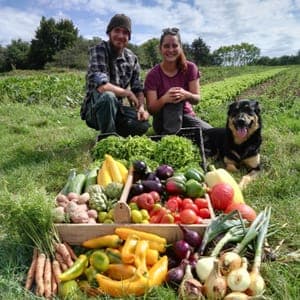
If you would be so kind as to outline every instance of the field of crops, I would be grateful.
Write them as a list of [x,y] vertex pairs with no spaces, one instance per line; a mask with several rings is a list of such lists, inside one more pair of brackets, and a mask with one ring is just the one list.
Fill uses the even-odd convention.
[[[22,203],[35,202],[41,214],[43,203],[52,201],[64,184],[69,169],[75,168],[79,171],[85,170],[92,162],[91,152],[97,132],[87,127],[78,114],[84,93],[84,73],[75,73],[71,72],[59,73],[15,72],[0,77],[0,299],[39,299],[23,289],[25,276],[30,263],[32,248],[20,233],[19,225],[12,226],[15,217],[17,220],[18,211],[8,215],[8,200]],[[276,300],[293,300],[300,299],[300,253],[300,212],[299,208],[300,192],[299,178],[300,162],[300,138],[299,134],[300,98],[300,67],[292,66],[279,68],[261,67],[225,68],[203,68],[201,86],[202,101],[196,108],[197,114],[214,126],[224,126],[226,117],[227,105],[232,101],[239,98],[254,98],[259,100],[262,109],[263,127],[263,141],[261,153],[263,169],[257,180],[251,183],[244,192],[246,202],[259,211],[268,205],[272,206],[271,222],[277,229],[276,233],[267,239],[274,252],[274,261],[268,261],[263,264],[262,273],[267,283],[266,298]],[[176,299],[174,292],[159,287],[143,299],[156,299],[161,298]],[[242,171],[234,175],[237,180],[243,175]]]

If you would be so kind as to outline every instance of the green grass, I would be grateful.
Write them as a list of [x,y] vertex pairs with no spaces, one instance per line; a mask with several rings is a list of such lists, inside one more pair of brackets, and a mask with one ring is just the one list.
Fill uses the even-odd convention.
[[[79,104],[83,98],[78,94],[72,104],[66,101],[65,94],[71,95],[70,81],[66,80],[64,85],[55,85],[54,98],[38,98],[37,102],[17,101],[0,93],[0,220],[4,223],[7,216],[5,209],[1,204],[8,196],[13,202],[16,195],[23,198],[44,195],[50,201],[59,192],[65,182],[69,169],[75,168],[79,171],[84,170],[91,164],[92,160],[90,151],[93,146],[97,132],[87,127],[79,115]],[[244,192],[246,202],[261,211],[267,204],[272,206],[271,223],[278,225],[278,232],[267,240],[273,249],[284,238],[283,245],[279,248],[277,260],[263,264],[262,272],[267,284],[266,296],[270,299],[279,300],[293,300],[300,299],[300,262],[285,262],[288,254],[300,248],[299,204],[300,196],[299,174],[300,142],[299,134],[300,96],[299,92],[300,80],[300,67],[294,67],[259,86],[243,92],[239,97],[257,98],[262,105],[263,128],[263,141],[261,153],[263,169],[258,179],[250,184]],[[0,299],[35,299],[34,295],[23,290],[24,280],[31,258],[31,248],[17,232],[0,223]],[[211,106],[203,113],[206,119],[214,126],[225,124],[227,102]],[[159,288],[142,299],[177,299],[174,291],[163,288]],[[206,68],[204,77],[214,78],[213,74],[209,75],[210,70]],[[44,87],[42,91],[51,90],[51,84],[47,82],[50,86]],[[238,173],[234,175],[238,180],[243,174]],[[247,72],[243,68],[243,74],[254,70],[249,68]],[[8,77],[0,77],[0,82],[4,80]],[[227,76],[234,76],[233,70]],[[27,91],[21,90],[22,96]],[[220,73],[226,72],[222,68]],[[241,70],[236,68],[237,73]]]

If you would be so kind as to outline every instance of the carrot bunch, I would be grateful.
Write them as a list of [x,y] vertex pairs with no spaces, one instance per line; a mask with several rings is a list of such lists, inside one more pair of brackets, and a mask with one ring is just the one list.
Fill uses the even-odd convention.
[[45,252],[40,250],[36,247],[33,250],[32,262],[27,273],[25,288],[29,290],[34,290],[34,293],[38,296],[42,296],[48,299],[56,295],[58,291],[59,279],[60,274],[71,266],[72,266],[77,257],[71,247],[66,243],[58,242],[54,242],[54,248],[55,250],[53,255],[46,254]]

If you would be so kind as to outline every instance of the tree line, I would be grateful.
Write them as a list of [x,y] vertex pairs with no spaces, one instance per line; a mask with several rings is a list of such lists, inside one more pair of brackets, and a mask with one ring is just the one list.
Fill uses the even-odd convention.
[[[52,18],[47,19],[43,16],[31,42],[26,42],[21,39],[12,40],[10,44],[5,47],[0,45],[0,72],[5,72],[17,69],[35,69],[39,70],[47,68],[72,68],[80,70],[85,70],[87,66],[88,56],[88,48],[100,42],[100,39],[96,37],[90,40],[84,38],[78,35],[78,30],[71,20],[63,19],[56,21]],[[296,55],[288,56],[287,55],[276,58],[270,58],[266,56],[260,56],[260,49],[253,44],[243,43],[237,45],[223,46],[211,53],[210,47],[199,37],[190,44],[186,43],[182,45],[187,58],[193,61],[199,66],[233,66],[256,65],[279,65],[300,64],[300,49]],[[161,60],[159,52],[159,39],[153,38],[140,45],[129,44],[129,48],[135,52],[139,58],[140,63],[143,69],[151,68]]]

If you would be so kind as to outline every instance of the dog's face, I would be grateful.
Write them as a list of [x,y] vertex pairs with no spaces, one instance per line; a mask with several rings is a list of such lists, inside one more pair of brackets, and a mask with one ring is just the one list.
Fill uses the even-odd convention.
[[228,110],[228,114],[227,127],[231,130],[234,140],[236,144],[241,144],[246,140],[257,130],[261,127],[260,112],[260,107],[258,102],[254,100],[243,99],[235,102],[230,105]]

